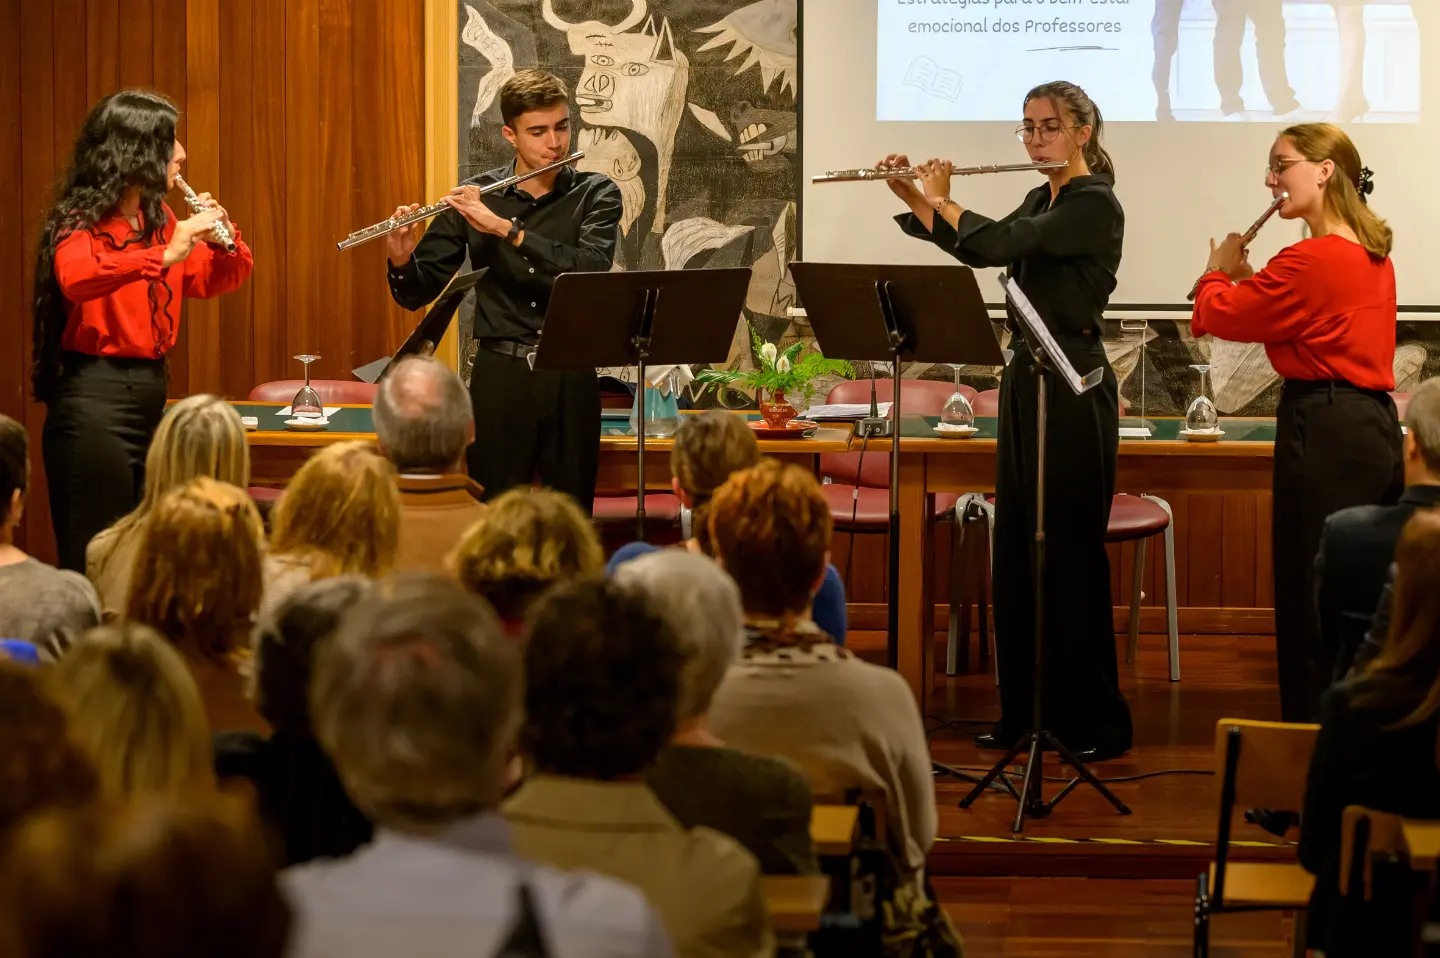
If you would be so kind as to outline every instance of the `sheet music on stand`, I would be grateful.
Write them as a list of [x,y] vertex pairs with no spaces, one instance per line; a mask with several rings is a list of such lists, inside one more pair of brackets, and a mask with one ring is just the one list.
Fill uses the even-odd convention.
[[1098,384],[1103,379],[1104,367],[1098,367],[1083,376],[1077,372],[1031,303],[1015,281],[1003,274],[998,279],[1006,296],[1014,305],[1025,327],[1027,340],[1043,348],[1047,361],[1061,376],[1074,393],[1079,395]]

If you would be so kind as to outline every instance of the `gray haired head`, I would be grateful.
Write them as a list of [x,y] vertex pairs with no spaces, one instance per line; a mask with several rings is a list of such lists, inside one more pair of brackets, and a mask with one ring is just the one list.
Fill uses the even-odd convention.
[[410,356],[398,362],[380,382],[374,405],[374,422],[380,446],[399,472],[445,472],[455,467],[473,437],[473,413],[469,395],[457,374],[431,356]]
[[656,612],[665,619],[676,637],[684,659],[676,719],[681,723],[707,713],[714,694],[743,647],[743,614],[739,590],[732,578],[711,558],[675,549],[664,549],[640,557],[620,566],[613,575],[617,584],[644,592]]
[[1440,377],[1433,377],[1421,383],[1411,394],[1405,417],[1405,422],[1409,435],[1424,461],[1428,471],[1440,477]]

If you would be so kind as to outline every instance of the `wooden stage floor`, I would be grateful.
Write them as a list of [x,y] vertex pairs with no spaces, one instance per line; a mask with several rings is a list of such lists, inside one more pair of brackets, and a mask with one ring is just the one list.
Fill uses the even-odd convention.
[[[937,895],[966,941],[967,955],[1024,958],[1178,958],[1190,955],[1194,881],[1210,860],[1217,823],[1216,782],[1211,774],[1151,774],[1173,769],[1211,770],[1215,721],[1223,717],[1278,719],[1272,636],[1181,636],[1182,682],[1169,683],[1163,635],[1142,636],[1136,664],[1125,665],[1120,641],[1122,684],[1136,723],[1136,748],[1124,758],[1092,766],[1101,778],[1149,777],[1113,783],[1113,790],[1133,811],[1123,817],[1083,784],[1046,819],[1028,819],[1022,838],[1012,838],[1015,800],[999,792],[982,797],[969,811],[956,806],[970,786],[937,777],[940,838],[929,860]],[[969,740],[977,725],[943,724],[995,717],[999,706],[992,672],[947,678],[940,672],[927,725],[936,761],[974,771],[986,770],[1000,754],[976,750]],[[1212,954],[1219,958],[1278,958],[1288,954],[1292,919],[1274,912],[1217,916],[1212,927]],[[1293,847],[1243,822],[1237,828],[1237,858],[1293,858]],[[851,634],[850,647],[872,661],[883,661],[883,635],[863,632]],[[1045,772],[1059,776],[1063,771],[1050,756]],[[1053,795],[1062,783],[1047,782],[1046,795]],[[937,636],[936,651],[943,662],[943,636]]]

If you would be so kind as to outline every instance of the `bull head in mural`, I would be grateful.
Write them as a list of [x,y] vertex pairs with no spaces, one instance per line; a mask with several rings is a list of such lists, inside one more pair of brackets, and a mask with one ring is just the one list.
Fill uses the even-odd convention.
[[652,16],[639,31],[630,32],[646,18],[647,0],[633,0],[632,12],[614,26],[595,20],[567,23],[555,13],[552,0],[542,0],[542,14],[547,25],[566,34],[571,52],[584,58],[584,67],[576,87],[574,99],[586,124],[618,128],[643,136],[652,143],[657,157],[656,209],[652,232],[664,231],[667,187],[677,131],[686,100],[689,75],[688,59],[675,46],[668,18],[657,29]]

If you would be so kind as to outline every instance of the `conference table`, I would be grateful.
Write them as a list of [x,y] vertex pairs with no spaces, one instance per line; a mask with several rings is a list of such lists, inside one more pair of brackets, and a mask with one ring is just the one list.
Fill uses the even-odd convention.
[[[1228,595],[1247,600],[1238,613],[1269,613],[1269,511],[1274,431],[1273,419],[1223,419],[1220,442],[1188,442],[1179,437],[1181,420],[1153,418],[1122,420],[1122,428],[1148,427],[1149,437],[1120,439],[1117,491],[1160,495],[1173,505],[1187,553],[1177,556],[1183,598],[1187,589],[1197,597],[1196,622],[1242,621],[1239,631],[1247,631],[1258,614],[1246,618],[1217,600]],[[898,668],[924,707],[933,683],[935,608],[932,581],[933,497],[938,493],[993,492],[996,460],[995,419],[977,419],[978,433],[965,440],[943,438],[935,432],[936,417],[902,416],[899,486],[900,544]],[[257,417],[259,428],[246,434],[252,451],[252,484],[282,486],[316,448],[346,439],[374,440],[373,420],[369,406],[335,406],[324,432],[297,432],[286,429],[277,404],[235,403],[240,415]],[[810,438],[760,441],[761,450],[767,455],[816,469],[822,454],[854,452],[889,455],[890,440],[856,440],[848,423],[825,424]],[[607,411],[602,418],[601,453],[597,488],[601,494],[634,494],[636,472],[636,440],[629,427],[627,410]],[[646,438],[646,490],[669,490],[671,440]],[[1048,494],[1063,505],[1066,493],[1063,476],[1049,478]],[[497,425],[479,423],[477,442],[503,434]],[[1065,574],[1052,566],[1050,575]]]

